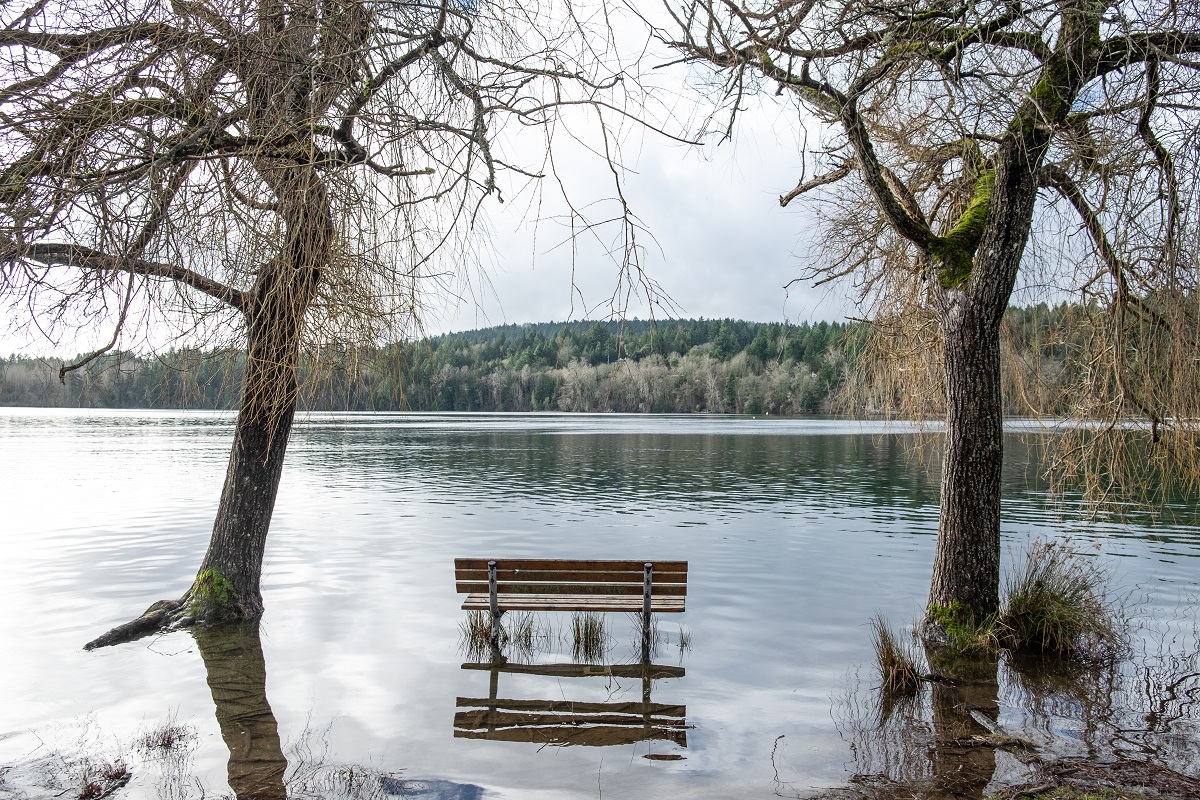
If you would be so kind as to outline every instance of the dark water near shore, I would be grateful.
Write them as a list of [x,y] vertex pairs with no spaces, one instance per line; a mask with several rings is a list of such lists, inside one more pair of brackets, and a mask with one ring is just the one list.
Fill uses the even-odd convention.
[[[937,467],[913,457],[911,432],[849,422],[689,417],[345,414],[307,417],[294,432],[267,553],[258,667],[265,672],[265,697],[292,767],[306,759],[365,766],[427,782],[429,797],[560,798],[771,797],[842,784],[856,769],[845,699],[873,682],[868,619],[878,610],[903,627],[923,609],[936,534]],[[0,766],[79,744],[114,752],[169,717],[195,728],[187,798],[229,792],[220,707],[214,710],[217,647],[180,632],[89,654],[80,645],[158,599],[177,596],[188,586],[205,547],[232,437],[232,419],[226,415],[0,409],[0,642]],[[463,669],[452,558],[483,555],[689,560],[688,611],[664,617],[658,663],[684,667],[686,675],[653,681],[654,703],[686,705],[686,746],[665,739],[601,747],[454,738],[455,699],[488,697],[489,673]],[[1066,507],[1049,505],[1037,476],[1035,434],[1009,435],[1004,490],[1006,561],[1032,539],[1068,535],[1112,569],[1140,624],[1139,643],[1183,659],[1194,651],[1192,612],[1200,592],[1200,542],[1196,505],[1180,505],[1162,515],[1082,522]],[[636,679],[500,675],[500,697],[597,702],[641,701],[643,685]],[[1033,716],[1015,684],[1000,684],[1000,719],[1011,728],[1039,728],[1059,742],[1083,741],[1080,704],[1062,703],[1051,715]],[[615,616],[610,662],[636,661],[636,638],[629,620]],[[156,797],[163,791],[138,765],[122,796]],[[570,661],[570,649],[559,636],[535,660]],[[1015,761],[999,753],[995,780],[1020,771]],[[1195,730],[1189,709],[1170,736]],[[642,758],[649,753],[684,757],[669,762]],[[678,649],[679,633],[690,634],[690,650]],[[561,630],[569,615],[546,615]]]

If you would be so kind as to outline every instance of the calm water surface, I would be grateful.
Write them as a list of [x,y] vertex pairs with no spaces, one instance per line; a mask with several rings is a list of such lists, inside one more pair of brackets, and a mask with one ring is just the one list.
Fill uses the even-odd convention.
[[[261,643],[266,697],[292,768],[306,758],[371,767],[424,783],[428,797],[559,798],[774,797],[842,783],[857,769],[839,702],[854,685],[871,684],[868,618],[880,609],[898,626],[913,620],[924,606],[936,534],[937,469],[912,457],[912,434],[880,425],[827,421],[695,417],[339,414],[307,416],[294,432],[266,555]],[[190,583],[208,538],[232,437],[232,417],[218,414],[0,409],[0,566],[0,635],[7,651],[0,663],[0,766],[78,744],[118,751],[144,731],[172,717],[197,731],[188,769],[199,780],[184,796],[227,793],[227,749],[214,707],[216,663],[186,631],[86,654],[80,645],[158,599],[179,596]],[[460,596],[454,592],[452,558],[495,555],[689,560],[688,611],[664,618],[657,663],[682,665],[686,675],[653,682],[654,702],[686,705],[686,745],[660,740],[604,748],[454,738],[455,699],[487,697],[489,673],[462,669]],[[1148,640],[1181,635],[1159,623],[1186,620],[1199,593],[1200,542],[1194,506],[1178,505],[1169,516],[1083,523],[1047,505],[1026,434],[1009,435],[1004,488],[1004,533],[1008,550],[1019,553],[1033,537],[1072,536],[1110,566],[1142,620],[1159,620]],[[500,675],[500,697],[605,702],[642,700],[641,682],[630,678]],[[631,621],[611,614],[611,662],[637,660]],[[163,790],[137,766],[124,796],[155,797]],[[1001,687],[1001,718],[1020,728],[1026,711]],[[1077,723],[1068,707],[1043,727],[1069,740]],[[547,644],[538,662],[570,661],[569,644]],[[997,780],[1018,767],[1000,754]],[[679,632],[690,633],[691,650],[678,650]],[[570,615],[544,616],[560,629]]]

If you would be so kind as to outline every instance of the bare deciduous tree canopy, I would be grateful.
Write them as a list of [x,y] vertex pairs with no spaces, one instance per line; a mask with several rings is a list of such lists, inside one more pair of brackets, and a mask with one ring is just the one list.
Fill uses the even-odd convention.
[[[930,405],[921,395],[943,389],[946,430],[940,532],[929,607],[992,615],[998,602],[1001,435],[1001,323],[1015,288],[1024,283],[1079,302],[1095,333],[1074,362],[1081,365],[1073,406],[1081,417],[1108,422],[1108,429],[1080,428],[1066,439],[1064,469],[1082,471],[1101,489],[1121,479],[1121,465],[1153,463],[1197,485],[1200,405],[1196,194],[1198,176],[1196,136],[1200,102],[1200,8],[1188,2],[1101,0],[946,2],[942,0],[793,0],[742,2],[666,0],[672,24],[658,29],[659,38],[711,74],[731,126],[747,95],[770,90],[794,99],[818,146],[808,154],[820,167],[779,198],[783,205],[811,195],[826,224],[826,257],[812,269],[818,279],[852,278],[880,320],[881,360],[896,365],[898,353],[918,354],[925,379],[894,395]],[[1144,433],[1121,426],[1129,419],[1146,423]]]
[[[25,8],[7,5],[0,35],[0,299],[49,331],[101,317],[115,326],[111,347],[135,314],[147,308],[163,310],[175,322],[196,311],[196,325],[233,328],[247,348],[247,365],[235,443],[210,546],[193,587],[179,600],[157,604],[141,619],[92,644],[104,644],[153,627],[221,617],[257,617],[262,609],[258,575],[296,401],[297,364],[304,344],[375,341],[415,314],[421,293],[471,258],[468,243],[483,201],[540,174],[549,161],[549,138],[571,105],[610,120],[622,112],[622,81],[603,7],[585,12],[562,3],[376,0],[37,0]],[[521,145],[524,129],[541,131],[540,146]],[[616,219],[631,219],[618,194]],[[628,227],[618,254],[633,247]]]

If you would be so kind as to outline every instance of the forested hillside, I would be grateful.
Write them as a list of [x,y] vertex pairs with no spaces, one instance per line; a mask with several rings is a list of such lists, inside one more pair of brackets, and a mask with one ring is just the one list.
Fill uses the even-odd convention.
[[[866,330],[858,323],[787,324],[695,319],[691,320],[554,323],[497,326],[363,351],[330,348],[304,364],[302,405],[310,410],[517,411],[804,414],[841,410],[880,413],[879,400],[861,401],[863,408],[836,408],[834,402],[843,386],[856,384],[856,354]],[[0,406],[228,409],[234,405],[245,358],[240,351],[175,350],[153,356],[118,351],[66,376],[66,385],[59,383],[56,362],[18,355],[0,362]],[[1066,310],[1042,307],[1009,311],[1009,329],[1025,364],[1035,360],[1041,372],[1054,372],[1070,344],[1055,332]]]

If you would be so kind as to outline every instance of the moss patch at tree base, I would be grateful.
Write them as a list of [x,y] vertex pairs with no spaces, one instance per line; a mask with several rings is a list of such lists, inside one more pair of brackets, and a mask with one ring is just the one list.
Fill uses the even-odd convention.
[[208,568],[198,574],[191,590],[188,602],[188,611],[197,621],[223,621],[243,618],[245,615],[236,590],[231,582],[217,568]]

